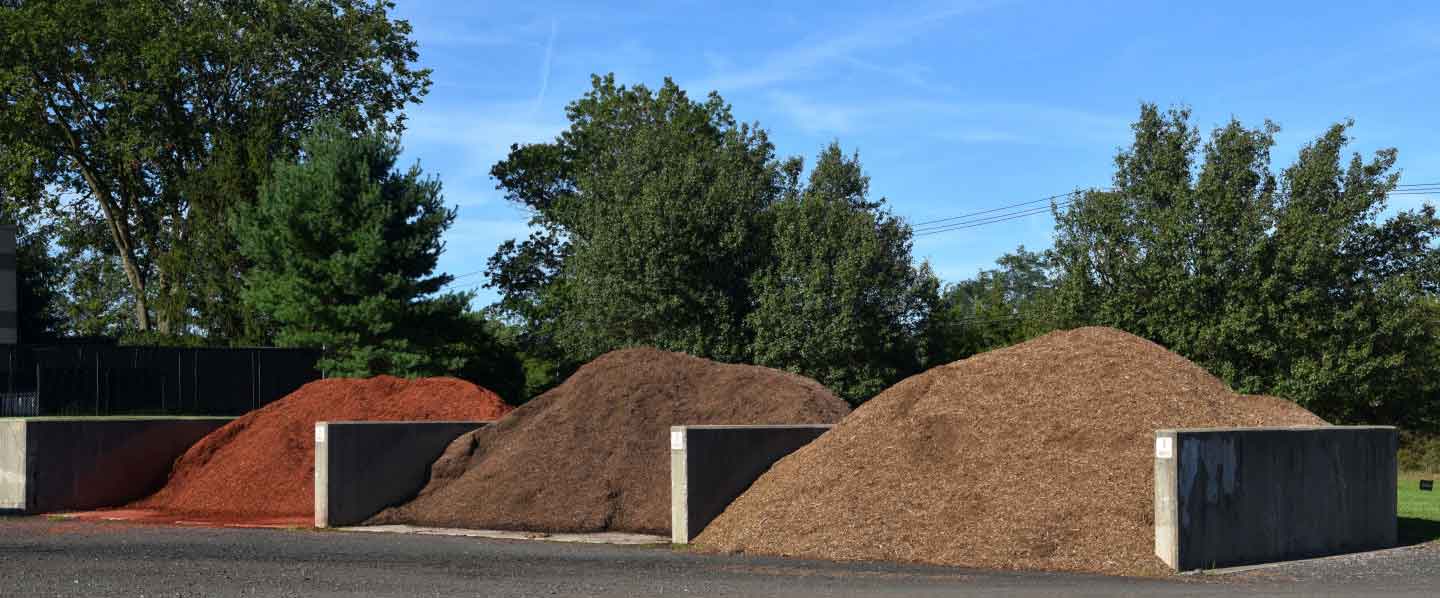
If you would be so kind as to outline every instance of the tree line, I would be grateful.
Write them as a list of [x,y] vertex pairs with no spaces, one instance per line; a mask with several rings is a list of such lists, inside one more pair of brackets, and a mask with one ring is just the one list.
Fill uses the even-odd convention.
[[916,372],[1058,329],[1098,323],[1150,338],[1198,362],[1242,392],[1278,394],[1337,421],[1398,423],[1422,430],[1440,427],[1436,233],[1440,225],[1431,206],[1385,216],[1386,198],[1398,183],[1395,150],[1347,155],[1349,122],[1339,123],[1305,146],[1294,163],[1275,171],[1270,158],[1278,126],[1231,121],[1202,134],[1186,110],[1142,105],[1130,145],[1118,151],[1112,187],[1079,191],[1053,203],[1054,245],[1039,252],[1020,247],[974,278],[947,284],[912,256],[913,227],[872,192],[858,153],[831,142],[811,160],[777,154],[765,128],[738,120],[718,93],[694,99],[668,79],[655,88],[594,76],[590,90],[566,106],[569,126],[551,142],[515,146],[490,171],[505,197],[531,214],[529,235],[498,246],[485,271],[499,301],[474,310],[472,293],[446,291],[454,278],[435,269],[454,215],[435,176],[397,166],[406,108],[420,102],[431,84],[406,22],[391,17],[388,4],[348,0],[192,2],[0,2],[0,217],[21,226],[23,337],[108,335],[139,343],[323,347],[326,371],[339,375],[461,375],[520,401],[553,386],[587,360],[615,348],[644,344],[725,361],[766,365],[809,375],[856,404]]

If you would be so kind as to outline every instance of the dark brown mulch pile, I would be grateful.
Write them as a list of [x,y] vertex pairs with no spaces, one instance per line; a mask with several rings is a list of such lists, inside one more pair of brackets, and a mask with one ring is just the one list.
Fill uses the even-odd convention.
[[1153,554],[1153,434],[1155,429],[1184,427],[1325,425],[1323,421],[1300,407],[1277,398],[1237,395],[1200,367],[1158,345],[1112,328],[1086,328],[1056,333],[940,367],[902,381],[862,406],[831,432],[779,462],[702,532],[696,543],[712,550],[847,560],[888,560],[992,568],[1088,571],[1138,575],[1163,573],[1163,565]]
[[812,379],[763,367],[723,364],[681,354],[642,348],[610,352],[584,366],[560,386],[529,402],[496,425],[458,438],[432,468],[432,481],[413,502],[378,514],[369,524],[403,524],[549,532],[622,531],[663,534],[669,532],[669,429],[670,425],[835,423],[848,413],[848,405]]

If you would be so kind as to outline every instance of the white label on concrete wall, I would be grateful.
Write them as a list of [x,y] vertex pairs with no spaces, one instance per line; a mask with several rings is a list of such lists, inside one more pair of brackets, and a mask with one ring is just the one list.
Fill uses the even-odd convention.
[[670,437],[670,446],[672,450],[685,450],[685,433],[681,430],[672,430]]
[[326,442],[326,433],[328,426],[317,424],[315,427],[315,438],[316,442]]
[[1156,437],[1155,456],[1159,459],[1168,459],[1173,458],[1173,437]]

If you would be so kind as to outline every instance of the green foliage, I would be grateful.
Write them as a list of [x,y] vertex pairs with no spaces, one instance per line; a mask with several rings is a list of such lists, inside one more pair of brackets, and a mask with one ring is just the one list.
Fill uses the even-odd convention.
[[594,78],[592,89],[566,109],[572,126],[552,143],[516,147],[492,171],[509,199],[534,210],[533,224],[541,230],[525,241],[504,244],[490,262],[491,283],[501,291],[500,309],[505,316],[521,319],[539,342],[553,342],[566,356],[579,362],[617,347],[642,344],[734,361],[746,357],[750,338],[743,321],[751,302],[749,278],[764,255],[765,228],[760,216],[779,191],[779,175],[765,131],[736,123],[728,108],[716,94],[696,103],[669,79],[658,89],[617,86],[612,77]]
[[753,359],[758,364],[791,370],[813,377],[853,403],[859,403],[919,368],[918,326],[923,322],[925,305],[916,293],[925,279],[911,264],[909,227],[882,208],[884,202],[868,200],[869,178],[862,173],[858,155],[847,158],[835,142],[820,154],[807,186],[773,205],[768,214],[773,228],[768,261],[754,276],[755,307],[745,319],[754,334]]
[[505,242],[489,263],[490,284],[501,292],[496,314],[517,327],[511,338],[526,361],[530,389],[540,390],[599,353],[630,345],[648,345],[725,361],[751,361],[813,376],[856,403],[917,369],[925,353],[921,335],[936,284],[928,269],[911,267],[909,228],[868,198],[868,183],[857,157],[846,157],[836,144],[823,151],[806,185],[801,185],[802,160],[777,161],[765,130],[737,122],[718,94],[696,102],[669,79],[658,89],[617,86],[609,76],[593,78],[592,89],[566,109],[571,126],[552,143],[517,146],[492,171],[509,199],[532,210],[534,232],[527,240]]
[[1135,143],[1118,156],[1114,190],[1081,193],[1066,210],[1057,209],[1056,260],[1064,281],[1056,292],[1058,320],[1068,325],[1091,323],[1119,327],[1156,341],[1200,363],[1243,392],[1265,392],[1287,397],[1332,420],[1433,425],[1435,385],[1424,372],[1434,364],[1437,325],[1434,299],[1439,223],[1431,206],[1378,221],[1394,182],[1395,150],[1383,150],[1368,162],[1357,155],[1344,159],[1348,124],[1336,125],[1302,150],[1296,162],[1276,177],[1270,171],[1270,150],[1277,127],[1270,123],[1253,130],[1233,121],[1213,131],[1195,165],[1199,141],[1185,110],[1162,112],[1147,104],[1135,126]]
[[467,312],[471,293],[441,293],[450,276],[433,274],[442,247],[441,236],[454,219],[454,211],[444,206],[439,181],[422,177],[418,165],[402,173],[393,169],[401,148],[394,137],[378,132],[353,136],[336,124],[323,123],[303,139],[300,160],[277,163],[255,206],[238,210],[234,227],[243,253],[254,265],[246,274],[245,300],[277,324],[276,340],[280,346],[325,348],[321,369],[331,376],[367,376],[385,373],[402,376],[459,375],[488,386],[501,388],[520,377],[519,366],[486,331],[485,320]]
[[122,346],[197,348],[205,348],[211,346],[206,338],[192,334],[164,334],[156,331],[144,332],[133,332],[127,332],[118,339],[118,344]]
[[66,332],[63,314],[63,299],[57,291],[64,276],[64,267],[51,250],[50,227],[38,219],[34,210],[28,210],[0,194],[0,223],[17,226],[16,267],[16,298],[18,302],[18,331],[21,342],[34,342],[52,339]]
[[999,268],[982,271],[974,278],[945,286],[931,317],[929,333],[935,340],[932,346],[932,362],[945,363],[1024,341],[1054,329],[1051,318],[1055,281],[1051,269],[1051,258],[1046,254],[1027,251],[1022,245],[1013,253],[1008,253],[996,260]]
[[514,356],[518,361],[521,375],[514,377],[512,394],[502,394],[511,405],[518,406],[558,385],[578,368],[580,364],[567,360],[553,348],[525,339],[526,332],[523,327],[506,323],[497,319],[487,319],[486,326],[489,333],[500,345],[502,354]]
[[[198,331],[218,340],[264,339],[264,327],[241,310],[238,291],[245,263],[236,257],[227,223],[230,209],[252,202],[272,159],[291,155],[301,133],[321,116],[334,115],[349,129],[400,127],[397,110],[426,93],[429,72],[410,69],[416,55],[408,24],[388,18],[389,3],[354,0],[127,1],[61,0],[45,2],[7,2],[0,7],[0,195],[44,208],[67,255],[80,266],[71,282],[83,330],[120,334],[130,330],[182,334]],[[129,322],[112,317],[119,308],[129,311]]]
[[[1440,476],[1440,435],[1408,432],[1402,432],[1398,454],[1399,468],[1402,472],[1410,472],[1422,474],[1428,474]],[[1440,494],[1436,494],[1436,502],[1440,505]]]

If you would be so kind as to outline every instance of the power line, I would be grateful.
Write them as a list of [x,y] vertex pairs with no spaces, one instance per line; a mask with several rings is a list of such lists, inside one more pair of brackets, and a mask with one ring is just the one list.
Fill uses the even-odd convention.
[[[916,237],[925,236],[988,225],[1046,213],[1051,210],[1051,206],[1042,206],[1042,207],[994,216],[976,221],[959,222],[947,226],[929,229],[912,234]],[[1057,203],[1055,207],[1065,207],[1071,205],[1073,201]]]
[[1021,311],[1006,315],[982,316],[971,316],[954,320],[955,323],[961,323],[994,322],[1019,319],[1026,317],[1033,312],[1027,312]]
[[458,292],[473,291],[485,286],[487,283],[481,282],[483,283],[478,283],[468,286],[455,289],[450,289],[450,292]]
[[452,277],[451,281],[440,287],[443,289],[454,285],[461,279],[485,273],[485,270],[479,270],[457,275]]
[[911,227],[918,229],[950,221],[966,219],[979,215],[997,212],[1023,206],[1031,205],[1077,194],[1083,192],[1078,190],[1071,192],[1053,195],[1038,199],[980,211],[957,216],[937,219],[916,223]]
[[[1040,199],[1017,203],[958,216],[931,220],[912,225],[913,236],[920,237],[1000,223],[1045,213],[1051,210],[1052,206],[1024,207],[1065,197],[1078,198],[1079,194],[1085,191],[1076,191],[1048,196]],[[1440,194],[1440,182],[1396,185],[1397,190],[1386,193],[1390,196],[1399,195],[1403,196]],[[1066,207],[1075,203],[1076,198],[1061,202],[1055,202],[1054,208]],[[1114,190],[1109,188],[1093,190],[1103,192]],[[992,214],[981,218],[975,218],[986,214]]]

